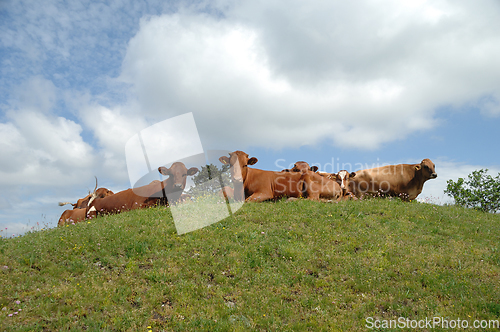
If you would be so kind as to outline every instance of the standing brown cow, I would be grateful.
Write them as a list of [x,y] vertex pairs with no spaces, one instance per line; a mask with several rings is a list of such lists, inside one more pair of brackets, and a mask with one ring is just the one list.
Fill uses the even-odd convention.
[[255,157],[249,158],[248,154],[242,151],[236,151],[229,154],[229,157],[223,156],[218,159],[221,163],[230,165],[231,178],[234,186],[234,199],[240,201],[246,201],[259,202],[284,197],[301,197],[303,185],[301,179],[302,173],[298,172],[277,172],[250,168],[248,165],[253,165],[259,160]]
[[351,182],[351,191],[358,197],[362,197],[365,195],[375,195],[379,194],[396,197],[400,197],[403,200],[414,200],[422,191],[424,183],[428,180],[436,178],[435,165],[430,159],[425,159],[419,164],[407,164],[391,165],[357,171],[355,176]]

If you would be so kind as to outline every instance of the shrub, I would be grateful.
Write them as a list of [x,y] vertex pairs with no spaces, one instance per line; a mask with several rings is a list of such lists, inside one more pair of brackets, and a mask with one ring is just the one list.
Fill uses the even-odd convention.
[[187,193],[192,196],[197,197],[215,193],[221,190],[223,186],[228,185],[230,182],[229,165],[224,165],[219,169],[215,164],[209,164],[211,165],[201,166],[201,170],[193,177],[194,186],[189,189]]
[[456,205],[472,208],[486,212],[497,212],[500,208],[500,172],[496,177],[486,174],[489,169],[480,169],[482,170],[477,170],[468,175],[468,179],[460,178],[455,182],[452,180],[447,180],[447,188],[444,193],[454,198]]

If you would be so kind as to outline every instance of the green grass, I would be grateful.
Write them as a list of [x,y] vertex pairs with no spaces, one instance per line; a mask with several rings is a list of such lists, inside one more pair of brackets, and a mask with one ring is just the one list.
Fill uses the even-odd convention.
[[246,204],[234,216],[202,229],[178,236],[169,210],[163,207],[120,214],[65,227],[29,233],[21,237],[0,240],[0,331],[334,331],[365,331],[368,317],[380,320],[393,320],[402,317],[417,321],[438,316],[453,320],[500,320],[500,216],[449,206],[374,199],[336,203],[320,203],[303,200]]

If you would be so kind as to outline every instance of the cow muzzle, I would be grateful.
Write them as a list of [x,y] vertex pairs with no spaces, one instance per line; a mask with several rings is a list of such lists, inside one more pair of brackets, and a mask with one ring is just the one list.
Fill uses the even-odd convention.
[[432,179],[438,178],[437,177],[437,173],[432,173],[430,177]]

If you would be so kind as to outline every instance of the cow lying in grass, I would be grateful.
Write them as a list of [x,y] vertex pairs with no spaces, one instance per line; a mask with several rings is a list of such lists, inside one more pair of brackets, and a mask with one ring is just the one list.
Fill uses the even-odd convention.
[[97,189],[97,177],[96,179],[96,186],[93,193],[90,193],[85,197],[77,200],[77,203],[65,202],[60,202],[59,205],[62,206],[67,204],[71,204],[74,208],[71,210],[65,210],[62,214],[58,222],[58,226],[62,226],[73,223],[81,222],[87,218],[87,207],[92,195],[94,195],[98,198],[103,198],[114,194],[112,191],[106,188],[101,188]]
[[[79,199],[78,199],[76,203],[66,202],[58,202],[59,206],[62,206],[70,204],[73,206],[73,209],[86,208],[90,199],[92,195],[93,194],[89,192],[89,194],[83,198]],[[106,188],[99,188],[95,190],[94,191],[97,197],[101,198],[115,194],[112,191]]]
[[191,176],[197,173],[198,169],[194,167],[189,169],[181,162],[174,162],[170,168],[163,167],[159,167],[158,170],[162,175],[169,176],[165,181],[154,181],[147,185],[122,191],[108,197],[91,199],[89,204],[88,217],[94,217],[100,214],[111,214],[136,209],[152,207],[158,205],[168,197],[169,202],[166,203],[174,204],[179,200],[186,185],[187,176]]
[[337,173],[313,172],[308,172],[304,175],[303,179],[305,183],[304,190],[307,197],[314,200],[325,199],[338,201],[353,198],[352,194],[349,190],[349,185],[350,181],[355,175],[355,173],[350,173],[346,170],[342,170]]
[[302,197],[302,189],[301,172],[278,172],[256,169],[247,166],[256,164],[258,160],[256,157],[249,158],[248,154],[242,151],[235,151],[226,156],[220,156],[219,161],[224,164],[231,166],[230,171],[232,180],[234,187],[234,199],[240,201],[260,202],[275,199],[282,197]]
[[249,158],[248,154],[242,151],[235,151],[226,156],[219,157],[220,162],[230,166],[231,178],[234,185],[234,196],[236,200],[241,200],[258,202],[285,197],[293,198],[306,197],[313,200],[325,199],[332,200],[337,200],[346,199],[350,197],[347,190],[349,177],[354,175],[345,171],[342,171],[335,175],[335,180],[326,176],[322,176],[316,172],[317,166],[310,167],[306,162],[298,162],[294,165],[294,169],[278,172],[256,169],[247,166],[254,165],[257,161],[256,157]]

